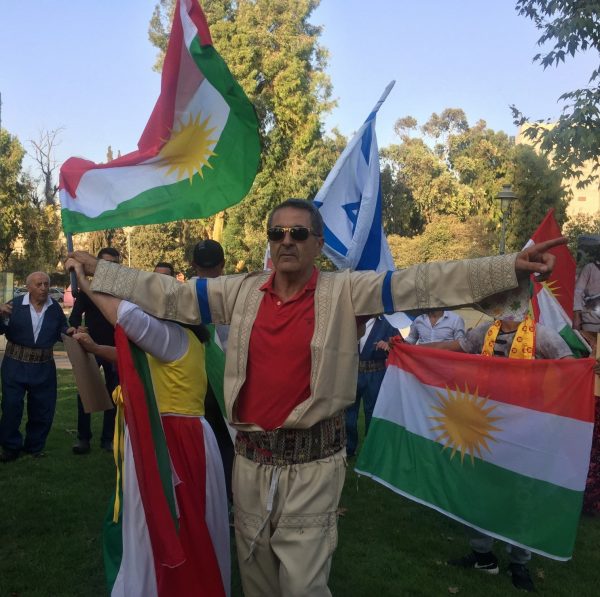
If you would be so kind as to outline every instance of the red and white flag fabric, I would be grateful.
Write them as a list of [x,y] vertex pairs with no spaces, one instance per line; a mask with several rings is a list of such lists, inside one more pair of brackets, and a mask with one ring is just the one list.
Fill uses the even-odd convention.
[[161,93],[135,151],[104,164],[97,164],[85,159],[71,157],[60,169],[60,193],[63,227],[66,234],[134,225],[154,224],[183,219],[207,217],[239,202],[249,191],[256,174],[260,158],[258,123],[254,108],[214,47],[205,17],[197,0],[178,0],[162,73]]
[[369,476],[398,493],[494,537],[558,560],[567,560],[572,556],[588,469],[594,417],[594,360],[588,359],[537,360],[497,359],[395,343],[391,350],[386,374],[380,391],[367,437],[356,466],[357,472]]
[[[574,294],[576,279],[576,262],[567,246],[563,245],[553,248],[549,252],[556,256],[556,262],[551,276],[542,283],[538,282],[535,276],[531,275],[532,287],[531,310],[535,321],[557,331],[569,346],[575,356],[589,356],[590,348],[582,337],[572,329]],[[562,234],[554,215],[553,207],[548,212],[541,223],[525,246],[527,247],[534,243],[538,243],[560,237]]]

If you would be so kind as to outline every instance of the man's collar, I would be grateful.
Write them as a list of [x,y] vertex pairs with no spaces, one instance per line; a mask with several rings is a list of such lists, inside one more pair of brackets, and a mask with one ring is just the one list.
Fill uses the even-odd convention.
[[[22,305],[30,305],[30,294],[28,291],[24,296]],[[50,305],[52,304],[52,300],[50,296],[48,296],[46,301],[43,306]]]
[[[313,269],[311,276],[304,287],[302,291],[314,290],[316,287],[319,271],[315,266]],[[273,270],[270,275],[268,279],[258,290],[264,291],[268,291],[274,294],[274,290],[273,286],[274,282],[274,278],[276,274],[276,270]]]

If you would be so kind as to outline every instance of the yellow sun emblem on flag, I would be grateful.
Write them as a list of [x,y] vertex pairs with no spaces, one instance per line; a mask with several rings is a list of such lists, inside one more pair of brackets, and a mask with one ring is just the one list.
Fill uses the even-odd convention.
[[550,294],[556,298],[560,297],[560,287],[557,280],[548,280],[541,283],[547,289]]
[[435,392],[440,399],[439,406],[434,408],[441,416],[428,417],[440,424],[431,429],[442,433],[435,441],[444,442],[444,449],[452,448],[451,460],[458,450],[461,455],[461,463],[463,463],[465,454],[469,453],[472,465],[474,463],[474,455],[482,456],[482,448],[490,451],[487,441],[495,441],[492,435],[492,431],[501,431],[493,424],[502,417],[490,416],[496,405],[488,406],[488,398],[480,397],[476,388],[474,395],[470,393],[467,386],[463,392],[457,386],[454,392],[446,386],[446,394]]
[[170,137],[158,154],[159,160],[158,166],[168,168],[167,175],[177,171],[177,177],[179,181],[188,176],[191,185],[193,176],[197,172],[203,177],[202,168],[206,166],[212,168],[208,158],[217,155],[210,148],[216,143],[216,139],[209,138],[216,128],[208,128],[210,116],[201,121],[201,113],[194,115],[190,113],[187,123],[178,120],[178,127],[173,129]]

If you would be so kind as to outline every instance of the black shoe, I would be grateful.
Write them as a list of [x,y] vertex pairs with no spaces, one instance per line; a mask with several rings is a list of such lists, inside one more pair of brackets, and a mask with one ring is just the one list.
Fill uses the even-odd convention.
[[19,453],[18,451],[2,449],[2,451],[0,454],[0,462],[2,463],[6,463],[14,461],[19,457]]
[[89,440],[83,440],[79,439],[77,443],[72,446],[72,450],[74,454],[81,455],[88,454],[90,451],[90,444]]
[[39,452],[31,452],[30,455],[32,458],[37,459],[46,457],[46,453],[42,451],[37,451]]
[[448,564],[451,565],[466,568],[471,568],[494,575],[499,573],[499,569],[497,557],[492,552],[480,553],[474,551],[469,554],[461,558],[448,560]]
[[536,590],[528,569],[525,565],[521,564],[511,563],[509,566],[509,573],[512,577],[512,584],[518,589],[530,592],[535,592]]
[[111,441],[102,441],[100,446],[102,450],[112,453],[113,451],[113,442]]

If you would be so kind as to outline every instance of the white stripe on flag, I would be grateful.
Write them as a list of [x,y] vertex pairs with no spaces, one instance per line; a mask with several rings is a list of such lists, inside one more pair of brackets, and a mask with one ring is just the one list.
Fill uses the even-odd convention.
[[[501,429],[490,433],[496,441],[487,441],[490,451],[481,448],[481,455],[475,455],[480,459],[513,472],[577,491],[584,490],[587,474],[588,453],[593,426],[582,421],[489,400],[486,406],[496,406],[489,416],[501,418],[493,425]],[[422,384],[412,374],[393,366],[389,366],[380,390],[373,417],[390,421],[405,428],[410,432],[436,442],[442,432],[432,430],[440,423],[430,418],[441,416],[432,408],[441,405],[437,392],[446,395],[446,389]],[[471,466],[470,456],[465,455],[465,466]],[[461,458],[459,452],[453,457]],[[538,433],[531,433],[532,429],[536,429]]]
[[[77,189],[77,199],[72,198],[64,188],[61,192],[62,207],[82,213],[89,217],[96,217],[107,211],[115,209],[124,201],[135,197],[145,191],[157,187],[178,182],[178,169],[167,176],[168,164],[157,167],[160,158],[156,157],[138,165],[88,170],[82,177]],[[188,114],[199,114],[202,121],[210,117],[207,128],[213,129],[210,139],[218,140],[227,122],[230,109],[220,93],[205,79],[189,102],[187,112],[180,118],[186,126]],[[207,148],[213,150],[216,143],[210,143]],[[94,197],[94,201],[86,201],[86,197]],[[180,124],[174,122],[177,131]]]

